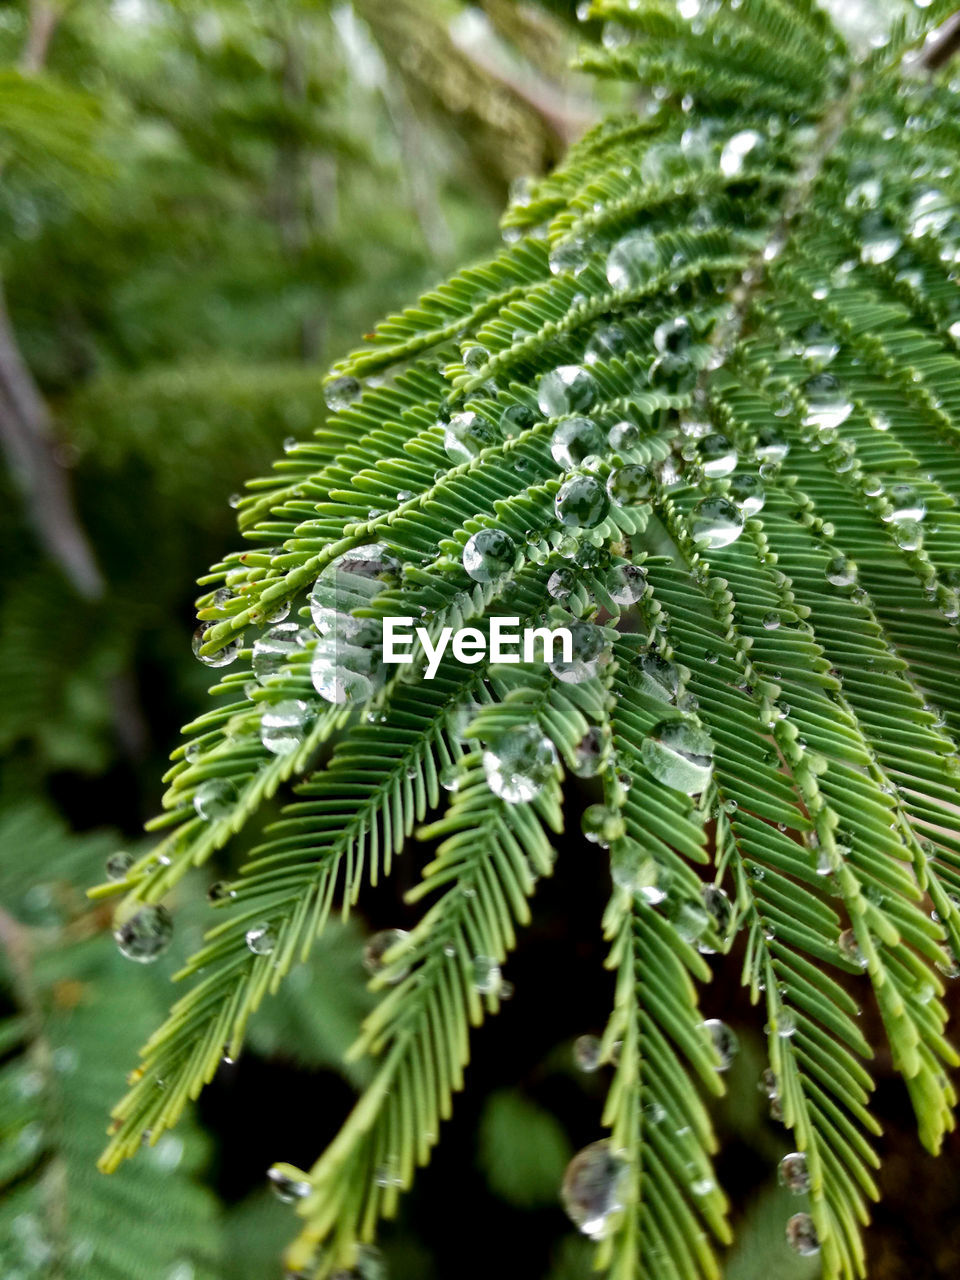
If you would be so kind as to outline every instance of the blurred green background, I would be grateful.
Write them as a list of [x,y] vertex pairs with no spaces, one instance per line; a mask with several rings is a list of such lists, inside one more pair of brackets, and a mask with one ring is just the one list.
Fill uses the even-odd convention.
[[[592,119],[632,101],[569,70],[578,39],[602,33],[578,22],[574,3],[434,0],[228,0],[222,4],[144,0],[20,0],[0,6],[0,822],[0,1260],[5,1280],[78,1275],[173,1280],[280,1278],[280,1249],[293,1233],[292,1213],[266,1190],[265,1169],[277,1158],[309,1166],[344,1116],[363,1071],[340,1063],[369,1001],[360,960],[364,934],[410,920],[400,898],[416,867],[371,895],[355,925],[336,927],[257,1019],[242,1059],[224,1065],[191,1121],[108,1181],[93,1169],[108,1115],[141,1044],[175,995],[167,979],[204,930],[207,883],[230,871],[241,849],[178,889],[173,954],[147,971],[116,956],[107,912],[83,898],[115,848],[136,843],[159,803],[164,765],[180,725],[202,710],[210,674],[190,653],[196,578],[239,541],[231,501],[293,441],[323,422],[322,371],[381,316],[499,243],[497,220],[513,181],[547,171]],[[611,999],[598,922],[607,885],[573,840],[509,974],[517,996],[478,1039],[467,1088],[435,1160],[382,1240],[394,1280],[505,1275],[561,1280],[589,1275],[590,1252],[561,1214],[556,1189],[571,1152],[598,1136],[605,1075],[577,1073],[571,1051],[576,1035],[601,1031]],[[773,1171],[789,1144],[758,1089],[763,1049],[747,1032],[719,1115],[722,1172],[733,1197],[740,1238],[728,1265],[729,1280],[803,1280],[817,1268],[785,1249],[782,1225],[798,1203],[776,1189]],[[908,1206],[919,1163],[902,1100],[890,1087],[886,1230],[876,1237],[876,1276],[956,1274],[959,1230],[941,1208],[932,1237]],[[736,1027],[742,1012],[732,957],[704,1001]],[[924,1163],[918,1175],[948,1187],[958,1165]]]

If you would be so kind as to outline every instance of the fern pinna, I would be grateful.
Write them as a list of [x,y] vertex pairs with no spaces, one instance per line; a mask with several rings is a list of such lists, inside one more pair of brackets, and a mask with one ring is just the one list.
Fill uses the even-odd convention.
[[[291,1276],[374,1275],[376,1230],[428,1157],[463,1079],[470,1032],[503,998],[501,967],[552,863],[565,774],[592,777],[603,799],[585,813],[584,837],[609,853],[610,899],[605,921],[616,993],[598,1055],[612,1067],[599,1141],[573,1160],[562,1191],[570,1217],[597,1242],[597,1267],[612,1277],[714,1278],[730,1234],[704,1095],[720,1093],[733,1036],[697,1010],[709,955],[745,937],[743,977],[767,1030],[771,1105],[791,1135],[780,1177],[805,1198],[785,1227],[795,1250],[820,1255],[824,1277],[861,1277],[876,1162],[869,1056],[853,993],[869,983],[927,1148],[935,1152],[955,1119],[943,994],[960,958],[960,822],[955,801],[960,723],[960,287],[959,84],[937,69],[951,4],[901,5],[889,29],[857,51],[812,0],[594,0],[603,40],[582,54],[587,69],[644,85],[642,106],[592,128],[553,175],[518,192],[503,221],[504,248],[386,321],[328,376],[328,420],[249,489],[238,506],[244,545],[203,579],[197,653],[225,673],[173,759],[159,845],[97,892],[125,894],[116,922],[121,950],[147,960],[170,934],[163,896],[246,825],[280,786],[295,783],[295,798],[264,832],[235,882],[214,888],[216,922],[180,976],[190,985],[146,1046],[133,1088],[116,1108],[105,1170],[159,1137],[242,1043],[249,1016],[311,947],[334,908],[348,912],[366,882],[388,875],[412,835],[438,843],[411,898],[426,905],[415,929],[372,939],[368,959],[382,997],[353,1052],[374,1057],[377,1069],[339,1134],[310,1171],[279,1164],[270,1172],[303,1221],[286,1259]],[[546,663],[461,662],[448,651],[427,681],[424,650],[446,627],[488,630],[493,617],[570,629],[574,651]],[[381,620],[411,618],[425,630],[406,666],[380,662]]]

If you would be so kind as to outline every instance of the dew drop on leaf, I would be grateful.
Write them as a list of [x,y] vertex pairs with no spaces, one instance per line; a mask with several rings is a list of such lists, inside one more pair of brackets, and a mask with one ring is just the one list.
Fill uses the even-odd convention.
[[280,672],[293,655],[302,649],[304,640],[310,634],[296,622],[284,622],[273,627],[255,641],[252,650],[252,668],[257,679],[262,685]]
[[837,555],[829,561],[826,570],[826,580],[832,585],[838,587],[850,587],[855,585],[857,581],[857,568],[855,562],[842,555]]
[[573,475],[563,483],[556,495],[555,502],[556,514],[561,523],[570,528],[593,528],[605,518],[609,510],[610,502],[606,489],[600,480],[594,475]]
[[260,735],[262,744],[265,749],[276,755],[285,755],[293,751],[302,744],[305,739],[313,713],[308,703],[299,699],[288,699],[265,706],[260,722]]
[[215,652],[208,654],[201,654],[201,648],[205,642],[206,634],[215,623],[203,623],[193,632],[192,643],[193,654],[205,665],[214,668],[224,667],[235,661],[242,648],[243,641],[241,636],[235,637]]
[[600,667],[608,662],[610,657],[610,648],[601,626],[585,621],[577,621],[567,626],[571,636],[571,660],[567,662],[561,650],[549,664],[551,673],[563,683],[578,684],[597,675]]
[[700,442],[698,452],[703,475],[711,479],[727,477],[735,470],[738,460],[737,451],[725,435],[714,432],[704,437]]
[[484,955],[478,955],[472,960],[473,982],[474,989],[480,994],[487,995],[495,995],[500,991],[502,979],[500,967],[494,958]]
[[585,412],[591,408],[596,398],[597,386],[588,370],[578,365],[565,365],[542,375],[538,387],[538,402],[541,412],[548,418],[559,417],[565,414]]
[[114,937],[120,952],[124,957],[140,963],[152,963],[167,950],[173,937],[174,925],[172,917],[167,909],[161,905],[146,905],[114,930]]
[[694,724],[682,719],[671,719],[659,722],[644,740],[641,747],[641,757],[645,766],[655,779],[664,785],[688,795],[698,794],[709,784],[713,767],[713,743],[706,733]]
[[691,530],[694,540],[706,549],[719,549],[729,545],[738,539],[743,529],[744,517],[740,510],[724,497],[714,496],[701,500],[692,511]]
[[292,1203],[307,1196],[312,1189],[311,1184],[308,1180],[296,1177],[290,1172],[278,1166],[273,1166],[268,1171],[268,1180],[275,1195],[282,1203]]
[[324,385],[324,398],[328,409],[333,412],[339,412],[347,408],[360,396],[362,389],[360,382],[354,377],[348,375],[335,378]]
[[551,437],[550,450],[554,461],[565,470],[570,470],[582,464],[586,458],[600,454],[603,450],[603,434],[597,423],[592,419],[576,415],[558,424]]
[[890,510],[882,517],[888,522],[907,520],[919,522],[923,520],[926,514],[926,505],[923,498],[915,487],[906,483],[891,484],[886,493],[890,503]]
[[494,794],[510,804],[529,802],[537,797],[555,772],[557,763],[557,754],[552,742],[533,724],[511,730],[484,751],[482,759],[487,782]]
[[239,794],[235,785],[229,778],[210,778],[199,785],[192,799],[197,816],[206,821],[214,821],[230,816]]
[[265,956],[272,953],[276,945],[277,937],[272,927],[268,922],[262,921],[253,925],[246,931],[245,938],[246,946],[254,955]]
[[583,778],[595,776],[604,770],[609,760],[610,752],[610,734],[597,726],[591,726],[577,744],[573,752],[572,772],[577,776]]
[[[393,928],[379,931],[370,937],[365,944],[363,954],[363,964],[365,971],[373,977],[384,970],[384,957],[390,949],[406,941],[410,936],[407,931]],[[409,966],[402,967],[391,966],[390,983],[399,983],[409,972]]]
[[445,427],[443,444],[445,452],[453,464],[458,465],[471,461],[485,449],[497,442],[499,434],[492,424],[480,414],[473,411],[467,411],[453,415]]
[[786,1226],[786,1238],[789,1245],[796,1253],[802,1256],[812,1256],[820,1251],[820,1240],[813,1220],[808,1213],[798,1213],[789,1219]]
[[612,842],[625,834],[625,821],[619,810],[603,804],[594,804],[587,807],[582,816],[581,827],[584,836],[588,842],[594,843],[607,848]]
[[641,285],[661,268],[661,257],[655,236],[649,230],[641,229],[629,233],[616,242],[609,252],[606,265],[607,282],[616,290],[625,290]]
[[606,487],[610,500],[618,506],[634,505],[650,500],[655,488],[655,479],[647,467],[641,464],[627,464],[612,471],[608,477]]
[[576,1068],[585,1073],[594,1073],[600,1066],[602,1061],[601,1052],[601,1042],[599,1038],[593,1035],[588,1034],[579,1036],[574,1042],[573,1051],[573,1057]]
[[585,1235],[593,1239],[602,1239],[608,1234],[616,1214],[622,1210],[624,1185],[628,1166],[623,1156],[615,1150],[609,1140],[600,1140],[581,1150],[570,1162],[564,1175],[561,1191],[561,1198],[565,1211],[577,1228]]
[[701,1024],[715,1052],[718,1061],[717,1070],[723,1073],[729,1069],[739,1049],[739,1040],[731,1028],[725,1023],[718,1019],[710,1019]]
[[511,538],[499,529],[485,528],[472,535],[464,546],[462,561],[464,569],[473,580],[483,584],[495,581],[511,571],[516,564],[517,550]]
[[763,141],[762,135],[754,130],[744,130],[735,134],[728,139],[721,150],[720,161],[720,169],[722,174],[727,177],[735,177],[741,174],[745,166],[746,159]]
[[755,455],[760,462],[780,463],[788,456],[790,449],[789,443],[778,429],[774,427],[763,427],[758,430],[755,448]]
[[741,512],[745,518],[758,514],[764,507],[766,497],[763,484],[758,475],[750,474],[744,474],[730,478],[729,495],[734,504]]
[[677,665],[656,652],[642,654],[638,662],[640,677],[640,687],[645,694],[669,703],[676,699],[680,683],[680,673]]
[[107,879],[114,882],[124,880],[135,861],[133,855],[126,851],[118,851],[108,858],[105,865]]
[[624,355],[629,347],[629,339],[625,330],[618,324],[610,324],[597,328],[587,342],[584,353],[584,361],[588,364],[608,361],[612,358]]
[[806,1155],[801,1152],[794,1152],[784,1156],[781,1160],[778,1167],[778,1183],[793,1194],[798,1195],[804,1194],[809,1191],[811,1184]]

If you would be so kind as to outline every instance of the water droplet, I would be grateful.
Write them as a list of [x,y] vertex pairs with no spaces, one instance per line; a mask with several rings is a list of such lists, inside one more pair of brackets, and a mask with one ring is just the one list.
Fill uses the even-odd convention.
[[517,561],[517,550],[511,538],[499,529],[485,528],[472,535],[464,546],[462,561],[464,569],[473,580],[482,583],[489,583],[497,580],[513,570]]
[[653,339],[656,350],[663,355],[674,357],[684,357],[689,353],[693,342],[693,335],[688,319],[683,316],[676,316],[658,325],[654,331]]
[[224,901],[230,900],[236,897],[236,891],[227,881],[221,880],[212,884],[207,891],[207,898],[209,902],[213,904]]
[[587,841],[608,848],[612,842],[625,834],[625,821],[620,811],[604,804],[594,804],[587,807],[582,817],[581,828]]
[[487,419],[472,410],[453,415],[445,427],[443,444],[446,454],[454,464],[459,465],[470,461],[476,457],[485,449],[497,442],[499,438],[497,430]]
[[649,230],[641,229],[629,233],[615,243],[608,256],[606,266],[607,280],[611,287],[618,290],[625,290],[642,285],[661,269],[661,257],[655,236]]
[[906,483],[897,483],[891,485],[887,491],[887,495],[892,509],[884,516],[885,521],[892,522],[906,520],[921,522],[926,514],[926,504],[923,498],[916,488]]
[[235,637],[216,652],[206,655],[200,652],[202,646],[205,642],[206,633],[214,626],[219,625],[215,623],[203,623],[193,632],[192,649],[194,654],[204,665],[215,668],[225,667],[235,661],[242,648],[243,642],[242,636]]
[[588,264],[591,248],[589,240],[582,236],[575,235],[566,237],[556,242],[549,251],[548,262],[551,273],[555,275],[570,273],[578,276]]
[[574,749],[573,755],[572,772],[577,776],[583,778],[596,776],[606,768],[610,754],[610,733],[599,726],[592,726],[580,740]]
[[611,501],[619,506],[634,505],[647,501],[652,497],[655,487],[655,479],[647,467],[641,464],[628,464],[612,471],[607,480],[607,492]]
[[860,235],[861,241],[860,258],[864,264],[879,265],[888,261],[897,253],[902,243],[900,235],[881,213],[871,212],[860,222]]
[[801,337],[804,358],[812,361],[822,367],[831,363],[839,352],[839,344],[831,331],[822,322],[814,322],[803,330]]
[[571,662],[566,662],[561,652],[549,665],[552,674],[563,683],[576,684],[596,676],[601,665],[605,665],[610,656],[610,648],[602,629],[595,624],[577,620],[568,626],[571,636]]
[[826,578],[829,583],[838,587],[847,587],[854,586],[857,581],[857,567],[855,562],[842,555],[837,555],[829,561],[826,570]]
[[302,649],[304,640],[310,636],[297,622],[285,622],[272,628],[254,642],[252,650],[252,668],[257,679],[262,685],[281,672],[292,656]]
[[292,1203],[307,1196],[312,1189],[311,1183],[304,1178],[297,1177],[279,1166],[273,1166],[268,1171],[268,1177],[272,1189],[277,1198],[284,1203]]
[[738,460],[737,452],[726,436],[720,433],[711,433],[700,441],[698,452],[703,474],[709,478],[721,478],[729,475],[735,470]]
[[838,948],[845,959],[860,968],[865,968],[868,960],[862,951],[852,927],[842,931],[838,938]]
[[360,396],[362,389],[360,382],[352,376],[340,376],[324,384],[324,397],[327,408],[333,412],[339,412],[347,408]]
[[[363,953],[363,965],[367,973],[374,977],[385,969],[384,957],[390,949],[408,940],[410,936],[409,932],[399,929],[385,929],[374,934],[366,942]],[[390,985],[400,982],[409,972],[409,965],[399,967],[391,965]]]
[[730,926],[733,915],[733,908],[728,895],[721,887],[713,885],[706,885],[702,891],[701,897],[705,909],[713,921],[716,931],[721,938],[725,936]]
[[644,693],[665,702],[673,702],[678,694],[680,679],[680,673],[676,664],[655,652],[649,652],[641,655],[637,664],[640,675],[640,687]]
[[118,851],[108,858],[105,865],[107,879],[111,881],[121,881],[125,879],[135,860],[132,854],[126,851]]
[[547,417],[558,417],[571,413],[581,413],[590,409],[596,399],[597,387],[592,375],[580,365],[565,365],[543,375],[538,386],[538,401],[541,412]]
[[399,585],[401,569],[399,560],[391,555],[384,544],[376,543],[352,548],[335,559],[322,570],[313,587],[309,601],[312,619],[320,636],[341,632],[345,639],[357,636],[366,626],[365,621],[347,616],[356,608],[368,605],[380,592]]
[[776,427],[763,427],[758,430],[755,448],[755,455],[759,461],[767,463],[781,463],[789,455],[790,445],[782,433]]
[[552,742],[534,725],[527,725],[511,731],[483,752],[483,765],[488,785],[495,795],[512,804],[528,802],[536,798],[556,772],[557,754]]
[[577,1069],[585,1073],[593,1073],[599,1068],[602,1062],[602,1046],[599,1038],[590,1034],[579,1036],[574,1043],[573,1050],[573,1058]]
[[737,1036],[730,1027],[719,1019],[710,1019],[701,1024],[707,1034],[716,1054],[718,1061],[717,1071],[724,1072],[729,1069],[739,1049],[739,1042]]
[[892,528],[894,540],[899,547],[906,551],[917,551],[922,547],[923,539],[923,528],[917,520],[903,520],[893,523]]
[[593,1239],[602,1239],[608,1234],[616,1214],[623,1209],[623,1189],[628,1166],[623,1156],[613,1148],[609,1140],[600,1140],[581,1150],[570,1162],[565,1173],[561,1190],[561,1197],[564,1208],[574,1225],[585,1235]]
[[813,1220],[808,1213],[798,1213],[789,1219],[786,1226],[786,1238],[789,1245],[796,1253],[802,1256],[808,1256],[818,1253],[820,1249],[819,1237]]
[[193,798],[194,808],[199,817],[206,821],[215,821],[227,817],[232,813],[239,796],[238,790],[233,782],[227,778],[209,778],[198,787]]
[[142,963],[153,963],[169,946],[173,937],[174,925],[172,917],[167,909],[161,905],[146,905],[114,930],[114,938],[123,957]]
[[704,731],[686,720],[672,719],[659,722],[644,740],[641,747],[641,756],[644,764],[656,780],[673,789],[688,795],[698,794],[708,785],[713,769],[713,743]]
[[810,1190],[811,1182],[806,1155],[800,1151],[785,1155],[781,1160],[778,1169],[778,1180],[780,1185],[795,1195],[805,1194]]
[[804,425],[811,426],[821,431],[839,427],[851,414],[853,405],[843,390],[837,378],[831,374],[823,373],[813,376],[804,383],[802,389],[808,408],[803,420]]
[[758,1090],[763,1093],[769,1098],[773,1098],[778,1096],[779,1088],[777,1079],[775,1074],[770,1068],[766,1068],[762,1073],[758,1085]]
[[260,733],[261,741],[265,749],[276,755],[285,755],[299,747],[305,739],[313,714],[311,707],[304,701],[297,699],[288,699],[265,707],[262,713],[260,724]]
[[775,611],[767,611],[762,618],[762,626],[768,630],[773,630],[778,629],[781,624],[781,619],[779,613]]
[[621,889],[641,899],[650,905],[657,905],[666,899],[666,877],[663,869],[649,852],[633,839],[620,839],[612,848],[610,862],[612,881]]
[[547,582],[547,591],[554,600],[566,600],[570,595],[577,584],[577,572],[570,567],[563,566],[553,572]]
[[796,1019],[793,1013],[788,1009],[784,1008],[780,1008],[776,1014],[775,1025],[776,1034],[783,1039],[791,1038],[795,1033],[797,1028]]
[[499,992],[502,981],[501,968],[494,958],[484,955],[477,955],[472,962],[474,989],[481,995],[494,995]]
[[604,587],[611,600],[620,606],[627,607],[639,601],[645,593],[647,582],[647,575],[642,566],[624,564],[611,566],[604,578]]
[[743,474],[730,479],[729,496],[745,518],[755,515],[763,509],[765,502],[765,491],[762,482],[758,476],[751,474]]
[[550,447],[552,457],[557,464],[565,470],[571,470],[582,464],[588,457],[600,454],[603,450],[603,434],[597,423],[589,418],[576,416],[559,423],[552,435]]
[[639,428],[633,423],[628,421],[622,421],[615,424],[610,429],[607,436],[607,442],[611,450],[615,452],[629,451],[639,446],[641,436]]
[[531,428],[536,420],[534,412],[528,405],[521,403],[515,403],[506,407],[501,415],[500,424],[501,435],[506,439],[512,439]]
[[609,511],[610,501],[604,486],[595,475],[585,474],[572,476],[562,484],[555,497],[555,509],[557,517],[564,526],[574,528],[593,528],[605,518]]
[[701,500],[692,511],[691,530],[694,540],[701,546],[707,549],[719,549],[729,545],[738,539],[744,527],[744,517],[740,510],[724,497],[716,496]]
[[629,339],[625,330],[618,324],[608,324],[595,330],[586,345],[584,353],[584,362],[590,365],[624,355],[629,347]]
[[741,174],[745,166],[746,159],[763,141],[762,135],[753,130],[744,130],[735,134],[727,140],[722,149],[720,157],[720,169],[722,174],[727,177],[735,177]]
[[254,955],[263,956],[271,954],[276,946],[277,936],[270,923],[265,921],[261,921],[251,927],[246,931],[245,940],[247,947]]

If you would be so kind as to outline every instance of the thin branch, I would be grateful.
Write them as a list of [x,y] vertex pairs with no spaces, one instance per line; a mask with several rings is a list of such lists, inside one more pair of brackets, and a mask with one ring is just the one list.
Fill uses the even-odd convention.
[[97,599],[103,594],[104,582],[92,549],[73,508],[66,472],[57,459],[49,412],[18,346],[0,283],[0,441],[12,473],[23,493],[31,521],[41,541],[80,594],[89,599]]
[[938,30],[934,32],[922,55],[921,66],[930,71],[936,71],[946,64],[960,48],[960,12],[956,12],[944,22]]

